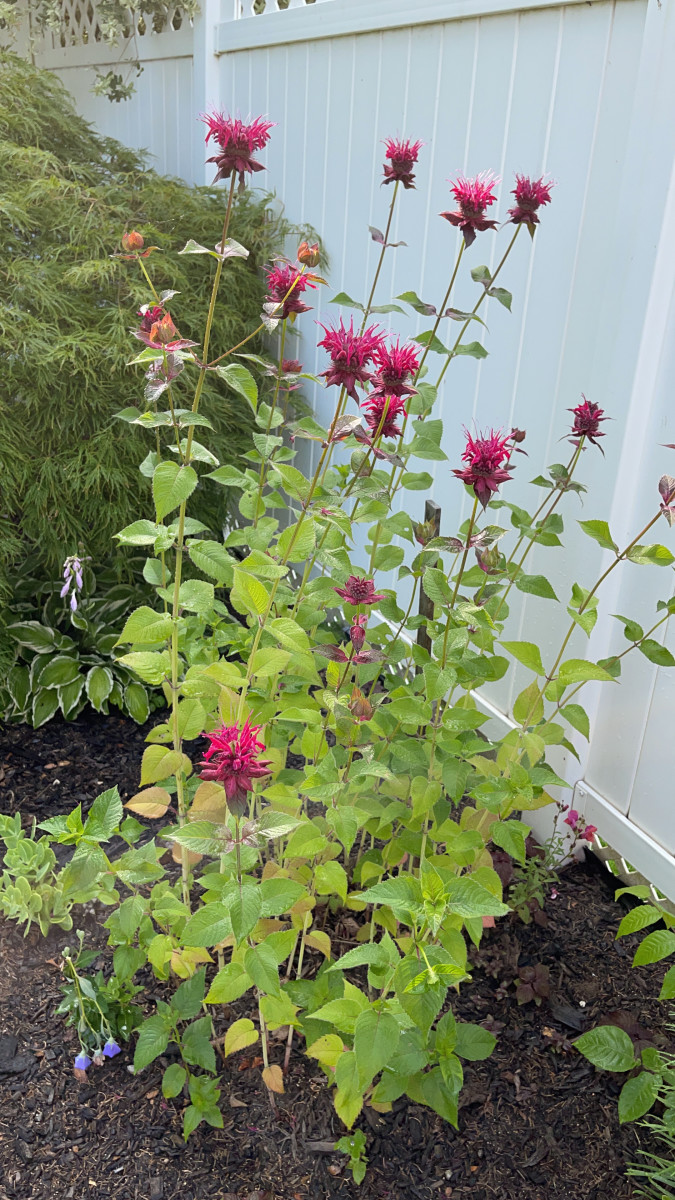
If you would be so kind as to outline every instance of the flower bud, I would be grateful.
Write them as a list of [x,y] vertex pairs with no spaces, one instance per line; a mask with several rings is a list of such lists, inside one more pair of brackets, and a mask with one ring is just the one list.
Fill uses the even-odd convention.
[[350,629],[350,639],[356,652],[360,651],[365,641],[366,633],[365,627],[367,619],[365,615],[359,615]]
[[369,720],[373,714],[373,708],[366,696],[358,687],[354,687],[348,707],[353,717],[360,722]]
[[297,258],[299,262],[309,267],[313,267],[318,266],[320,259],[319,243],[315,243],[310,246],[307,241],[303,241],[298,248],[297,254]]
[[176,340],[178,336],[178,332],[169,313],[165,313],[161,319],[153,324],[150,333],[150,339],[155,342],[165,345],[169,344]]
[[121,240],[123,249],[127,252],[136,252],[142,250],[144,246],[144,239],[141,234],[136,231],[132,231],[123,235]]

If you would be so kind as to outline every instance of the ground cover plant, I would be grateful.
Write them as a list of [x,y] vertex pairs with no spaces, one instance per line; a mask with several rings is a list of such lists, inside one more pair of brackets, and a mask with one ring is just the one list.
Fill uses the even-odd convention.
[[[278,260],[269,268],[261,318],[246,338],[228,345],[213,334],[221,282],[246,249],[229,234],[237,187],[256,171],[272,126],[261,118],[247,124],[216,113],[205,117],[217,179],[226,181],[222,230],[215,250],[192,239],[183,249],[212,274],[206,325],[198,340],[174,296],[159,291],[143,230],[126,230],[117,254],[146,281],[135,363],[146,371],[147,411],[130,417],[154,431],[145,469],[152,481],[153,510],[119,531],[120,544],[148,549],[144,573],[157,598],[130,613],[118,638],[121,665],[167,696],[168,720],[152,728],[141,766],[141,790],[124,807],[114,786],[100,795],[84,820],[80,807],[39,824],[54,842],[75,848],[66,870],[71,887],[108,905],[115,986],[133,1000],[134,976],[148,966],[170,988],[140,1025],[133,1055],[136,1073],[170,1052],[162,1084],[165,1100],[182,1097],[185,1138],[202,1123],[222,1127],[216,1049],[223,1059],[255,1046],[272,1106],[283,1088],[296,1041],[324,1072],[339,1119],[351,1130],[365,1105],[384,1114],[404,1095],[456,1125],[465,1064],[489,1057],[497,1039],[488,1024],[455,1018],[455,993],[471,976],[468,945],[480,946],[484,927],[509,914],[497,865],[504,852],[522,868],[516,907],[534,913],[542,877],[527,865],[528,813],[553,803],[574,839],[591,842],[595,830],[548,790],[567,786],[546,759],[557,745],[576,753],[569,733],[589,734],[589,719],[577,696],[588,680],[615,686],[625,654],[636,650],[661,666],[674,661],[654,635],[674,609],[671,600],[660,602],[649,630],[622,616],[626,650],[598,663],[571,653],[595,627],[601,584],[617,568],[668,566],[675,560],[666,546],[645,540],[657,522],[672,520],[675,479],[665,475],[654,487],[654,516],[623,548],[602,519],[584,520],[580,527],[610,555],[598,579],[560,601],[548,580],[525,569],[533,545],[560,546],[563,502],[581,491],[580,467],[602,447],[604,411],[591,399],[572,405],[568,461],[535,478],[534,512],[508,502],[508,487],[526,437],[523,430],[468,430],[461,463],[447,472],[471,496],[471,516],[452,537],[419,520],[414,494],[431,483],[412,460],[444,461],[441,424],[432,410],[446,372],[456,355],[485,356],[481,341],[467,341],[489,297],[509,308],[513,302],[500,277],[511,253],[520,253],[552,197],[547,181],[517,176],[506,223],[509,239],[495,271],[476,264],[470,271],[478,295],[472,309],[457,308],[455,292],[475,243],[497,229],[489,215],[498,182],[488,174],[453,183],[455,208],[441,215],[462,233],[445,295],[438,307],[407,291],[396,300],[430,317],[430,329],[408,342],[387,336],[377,322],[400,303],[374,304],[396,204],[413,181],[420,143],[387,141],[384,182],[392,187],[386,229],[370,231],[382,249],[370,294],[363,303],[342,294],[335,301],[358,314],[322,327],[328,366],[321,375],[335,397],[334,416],[326,429],[309,416],[292,422],[281,394],[288,381],[287,338],[323,282],[318,245],[300,244],[295,261]],[[257,428],[241,466],[220,465],[201,403],[207,379],[216,374],[250,406]],[[566,607],[570,622],[556,657],[545,664],[536,644],[504,637],[504,624],[520,593]],[[478,697],[481,684],[501,678],[517,662],[533,675],[513,705],[513,730],[489,740]],[[222,486],[239,489],[239,522],[222,541],[190,513],[194,495]],[[105,1054],[112,1029],[77,1001],[82,1040],[77,1072]],[[521,1005],[546,1001],[550,989],[545,967],[517,963],[516,992]],[[278,334],[278,360],[268,401],[259,396],[270,366],[248,343],[263,330]],[[357,944],[342,955],[325,925],[337,909],[352,914]],[[303,438],[317,443],[315,466],[305,475],[293,462]],[[345,1142],[355,1180],[365,1167],[361,1138]],[[220,1007],[247,997],[247,1012],[219,1028]],[[170,823],[149,840],[137,817],[164,820]],[[271,1037],[283,1029],[284,1063],[271,1061]],[[378,572],[398,571],[398,589],[379,585]],[[186,742],[205,737],[197,762],[186,755]],[[355,546],[360,525],[366,528],[366,558]],[[129,848],[113,856],[106,847],[114,836]],[[395,506],[411,492],[411,514]],[[414,611],[423,589],[428,615]],[[506,513],[510,528],[492,522]]]

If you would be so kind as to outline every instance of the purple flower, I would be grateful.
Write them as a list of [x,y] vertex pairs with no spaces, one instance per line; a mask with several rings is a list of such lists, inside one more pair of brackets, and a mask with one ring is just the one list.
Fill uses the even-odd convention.
[[239,176],[240,187],[244,182],[244,174],[265,170],[264,166],[254,157],[255,153],[263,149],[267,144],[273,124],[259,117],[247,123],[218,112],[213,112],[199,117],[208,127],[206,142],[212,137],[217,144],[218,149],[215,155],[206,161],[216,163],[217,172],[214,182],[229,178],[233,172]]
[[248,794],[253,790],[253,780],[270,774],[271,761],[259,757],[266,746],[256,738],[260,727],[252,727],[247,719],[241,728],[237,725],[225,726],[203,735],[211,743],[200,766],[200,775],[202,779],[221,783],[225,789],[227,805],[236,817],[244,815],[248,801]]
[[472,437],[465,429],[467,443],[461,459],[468,464],[464,469],[454,469],[453,474],[472,487],[475,495],[485,509],[493,493],[497,492],[500,484],[511,478],[508,463],[511,451],[510,446],[510,435],[503,437],[494,430]]
[[493,192],[499,180],[489,171],[485,171],[471,180],[460,175],[451,188],[459,207],[454,212],[444,212],[440,214],[453,225],[459,227],[464,237],[465,244],[468,248],[476,238],[476,231],[483,231],[496,228],[496,221],[486,218],[486,211],[497,199]]
[[579,820],[579,815],[578,810],[570,809],[567,815],[564,819],[564,823],[568,825],[576,833]]
[[70,596],[69,605],[71,612],[77,611],[78,606],[77,597],[77,593],[82,591],[83,585],[83,571],[82,560],[77,556],[69,556],[65,561],[63,571],[64,583],[60,591],[60,598],[66,598],[70,591]]
[[545,182],[544,178],[534,179],[518,174],[516,174],[516,186],[512,193],[515,198],[515,206],[508,210],[509,221],[516,224],[524,223],[528,225],[533,233],[535,224],[539,223],[537,212],[540,207],[550,203],[552,182]]
[[331,358],[331,367],[319,374],[325,377],[328,385],[344,386],[348,394],[357,402],[356,383],[368,383],[371,378],[371,373],[368,369],[376,352],[382,346],[382,335],[376,326],[369,326],[361,333],[355,333],[352,318],[349,328],[345,327],[341,317],[339,325],[331,327],[323,326],[325,337],[317,344],[326,348]]
[[86,1053],[82,1051],[77,1056],[74,1061],[75,1068],[82,1071],[86,1071],[93,1061]]
[[103,1049],[103,1055],[108,1058],[112,1058],[120,1053],[121,1049],[111,1036],[106,1043]]
[[599,407],[596,403],[587,401],[582,393],[582,403],[570,411],[574,414],[574,421],[569,439],[573,445],[578,446],[580,439],[584,437],[593,444],[598,445],[597,439],[606,435],[599,429],[599,423],[608,419],[603,414],[604,410]]
[[375,593],[374,583],[372,579],[351,575],[347,580],[344,588],[335,588],[336,593],[351,605],[356,606],[363,604],[371,605],[384,599],[384,594]]
[[385,144],[385,156],[390,162],[384,164],[384,183],[402,182],[405,189],[415,188],[413,169],[417,162],[418,154],[423,145],[420,141],[405,140],[396,138],[387,138]]

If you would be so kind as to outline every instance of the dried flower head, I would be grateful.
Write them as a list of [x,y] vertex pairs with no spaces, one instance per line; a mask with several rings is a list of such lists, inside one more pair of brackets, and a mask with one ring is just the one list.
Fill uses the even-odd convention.
[[534,233],[534,226],[539,223],[538,209],[542,206],[550,203],[552,182],[545,182],[544,178],[534,179],[518,174],[516,174],[516,186],[512,192],[515,198],[515,204],[508,212],[509,221],[516,224],[525,223],[530,227],[530,231]]
[[144,246],[144,239],[140,233],[136,231],[131,231],[122,235],[121,243],[124,250],[133,253],[142,250]]
[[475,496],[485,509],[493,493],[497,492],[500,484],[511,478],[510,470],[507,466],[511,452],[510,435],[502,436],[500,431],[491,430],[473,437],[465,430],[467,441],[461,460],[468,464],[464,469],[455,469],[452,473],[473,488]]
[[376,370],[372,378],[372,382],[377,393],[395,396],[415,395],[415,388],[411,386],[412,379],[418,370],[420,362],[418,348],[409,343],[400,346],[400,339],[398,338],[388,346],[383,342],[375,351]]
[[362,408],[369,410],[364,412],[366,422],[373,436],[378,434],[385,438],[396,438],[402,436],[402,429],[397,423],[398,417],[406,415],[405,404],[404,400],[394,395],[384,395],[380,393],[374,393],[363,401]]
[[230,178],[233,172],[239,175],[240,186],[244,185],[244,177],[246,173],[250,174],[264,170],[264,166],[254,158],[255,153],[263,149],[267,144],[273,124],[259,117],[248,123],[215,110],[213,113],[203,114],[199,117],[207,126],[206,142],[213,138],[219,147],[217,153],[206,161],[216,163],[217,171],[214,181]]
[[307,241],[303,241],[298,248],[297,253],[297,258],[300,263],[313,268],[319,264],[320,256],[320,250],[318,242],[310,245]]
[[335,588],[336,593],[348,603],[354,606],[365,605],[371,605],[384,599],[384,594],[375,593],[374,583],[372,579],[350,575],[346,582],[344,588]]
[[415,189],[413,169],[417,161],[419,152],[423,145],[421,141],[413,141],[394,138],[388,138],[385,142],[385,157],[390,161],[384,164],[384,184],[395,182],[402,182],[405,189]]
[[599,445],[597,439],[606,435],[599,429],[600,422],[608,419],[603,415],[604,411],[597,404],[587,401],[582,393],[583,402],[576,407],[568,410],[572,412],[574,416],[573,424],[569,438],[573,445],[578,446],[582,437],[595,445]]
[[310,283],[305,274],[298,271],[289,264],[279,263],[267,271],[267,286],[268,290],[267,303],[283,306],[274,311],[274,317],[278,319],[287,319],[292,313],[299,314],[310,311],[310,306],[304,304],[300,297],[308,286],[316,287]]
[[247,720],[241,728],[237,725],[222,728],[203,734],[211,743],[200,765],[200,775],[202,779],[221,783],[225,790],[228,806],[233,815],[240,817],[245,813],[248,795],[253,787],[253,780],[270,774],[271,761],[258,757],[265,748],[264,744],[256,738],[260,727],[252,727]]
[[467,248],[475,241],[476,231],[483,231],[496,228],[496,222],[485,217],[486,209],[498,199],[492,192],[499,181],[490,171],[486,171],[469,180],[460,174],[451,189],[458,204],[458,209],[452,212],[444,212],[440,214],[453,225],[460,228]]
[[353,399],[357,400],[356,384],[370,382],[371,374],[368,369],[378,348],[382,345],[382,335],[376,326],[369,326],[361,333],[354,333],[352,317],[349,328],[345,327],[341,317],[338,326],[328,327],[322,325],[325,335],[317,344],[327,349],[331,359],[331,366],[320,374],[325,377],[328,385],[344,386],[347,392]]

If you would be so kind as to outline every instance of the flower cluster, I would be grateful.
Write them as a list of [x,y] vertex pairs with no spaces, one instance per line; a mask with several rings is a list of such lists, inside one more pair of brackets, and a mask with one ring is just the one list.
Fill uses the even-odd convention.
[[83,587],[83,569],[82,560],[77,556],[70,556],[64,561],[63,572],[64,583],[60,591],[60,598],[66,598],[70,592],[69,606],[72,612],[77,611],[78,605],[77,595],[81,592]]
[[473,437],[465,430],[467,441],[461,458],[468,466],[453,471],[454,475],[473,488],[475,496],[485,509],[493,493],[497,492],[500,484],[510,479],[512,469],[507,466],[511,453],[511,435],[502,436],[501,431],[491,430]]
[[496,221],[486,218],[486,210],[497,200],[493,190],[499,181],[490,171],[485,171],[471,180],[460,175],[451,188],[459,207],[454,212],[444,212],[439,214],[462,231],[466,247],[471,245],[475,239],[477,231],[483,231],[496,228]]
[[578,811],[574,809],[570,809],[564,819],[564,823],[569,826],[573,833],[579,838],[589,843],[593,842],[594,837],[597,832],[597,827],[591,824],[587,824]]
[[383,341],[376,347],[374,356],[376,368],[371,380],[376,394],[389,395],[398,397],[414,394],[416,389],[411,386],[412,379],[419,367],[420,360],[417,348],[409,343],[401,347],[399,338],[388,347]]
[[515,204],[508,212],[509,222],[516,224],[524,223],[530,227],[530,231],[534,233],[534,226],[539,223],[538,209],[542,206],[550,203],[552,182],[545,182],[543,177],[533,180],[528,177],[516,174],[516,187],[512,190],[515,200]]
[[246,173],[250,174],[264,170],[263,164],[256,160],[254,155],[266,146],[273,123],[265,121],[261,116],[248,123],[216,111],[208,114],[202,114],[200,118],[207,126],[206,142],[213,138],[219,147],[217,153],[206,161],[216,163],[217,170],[214,183],[222,179],[228,179],[234,173],[239,176],[240,187],[244,185],[244,177]]
[[418,155],[423,143],[418,141],[388,138],[385,143],[385,157],[390,161],[384,164],[384,184],[395,182],[401,182],[405,189],[415,189],[413,168],[417,162]]
[[278,319],[286,319],[292,314],[300,314],[310,311],[310,307],[301,300],[301,294],[309,287],[316,287],[308,279],[306,275],[289,264],[279,263],[274,267],[267,270],[267,286],[268,292],[266,304],[282,307],[275,307],[273,315]]
[[597,440],[606,435],[599,428],[600,422],[608,419],[603,415],[604,410],[594,403],[587,401],[582,393],[583,402],[576,407],[569,410],[574,416],[573,424],[569,439],[574,445],[578,446],[582,437],[602,449]]
[[106,1058],[112,1058],[121,1052],[121,1048],[111,1036],[107,1040],[102,1049],[98,1047],[92,1053],[94,1057],[90,1057],[84,1049],[75,1057],[74,1066],[76,1075],[81,1071],[83,1075],[92,1064],[92,1061],[95,1066],[103,1066]]
[[349,396],[358,401],[356,383],[369,383],[372,377],[369,367],[376,353],[383,343],[383,337],[377,326],[370,326],[364,329],[362,333],[355,333],[352,317],[349,328],[345,327],[341,317],[339,325],[331,327],[323,326],[325,336],[317,344],[327,349],[331,360],[331,366],[319,374],[326,378],[327,384],[345,388]]
[[351,575],[347,579],[344,588],[335,588],[336,593],[348,603],[354,606],[374,604],[384,599],[384,594],[376,593],[373,580],[368,578]]
[[218,782],[223,785],[230,810],[237,818],[244,814],[248,797],[253,788],[253,780],[270,774],[271,760],[260,758],[260,752],[265,749],[264,744],[258,740],[259,727],[252,727],[247,719],[241,729],[238,725],[226,726],[204,734],[211,743],[204,756],[204,760],[200,765],[201,779]]
[[402,436],[402,429],[397,423],[399,417],[407,415],[403,400],[397,396],[374,393],[363,401],[364,414],[366,422],[373,436],[378,434],[385,438],[396,438]]

